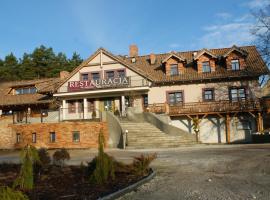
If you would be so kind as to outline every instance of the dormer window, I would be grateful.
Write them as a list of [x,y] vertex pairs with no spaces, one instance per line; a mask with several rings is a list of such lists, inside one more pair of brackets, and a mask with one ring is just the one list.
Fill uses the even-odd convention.
[[236,71],[239,70],[240,70],[239,60],[237,59],[233,59],[232,61],[231,59],[231,64],[232,70]]
[[37,89],[34,87],[29,87],[25,88],[17,88],[15,89],[15,93],[16,95],[27,94],[33,94],[37,92]]
[[177,64],[171,64],[170,67],[170,75],[173,76],[179,75],[178,66]]
[[209,72],[211,72],[210,62],[208,61],[204,62],[202,62],[202,70],[204,73]]

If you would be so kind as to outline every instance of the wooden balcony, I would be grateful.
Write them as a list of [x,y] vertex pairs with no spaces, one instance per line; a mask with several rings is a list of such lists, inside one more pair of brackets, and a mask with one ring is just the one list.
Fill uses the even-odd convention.
[[146,112],[161,113],[166,113],[172,116],[186,115],[203,114],[227,113],[232,112],[245,112],[260,111],[261,109],[260,101],[258,100],[246,100],[244,101],[233,102],[229,101],[220,101],[202,102],[198,102],[186,103],[175,105],[169,105],[166,103],[153,104],[149,105],[148,106],[145,110]]

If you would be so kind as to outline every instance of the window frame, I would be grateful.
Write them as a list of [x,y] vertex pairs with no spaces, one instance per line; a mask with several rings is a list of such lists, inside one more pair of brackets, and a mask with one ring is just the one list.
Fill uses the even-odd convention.
[[[172,106],[183,105],[184,103],[184,91],[182,90],[177,90],[173,91],[167,91],[166,94],[167,98],[165,99],[167,99],[167,103]],[[177,98],[176,94],[178,93],[181,93],[181,98],[182,100],[178,102],[177,103]],[[171,103],[170,100],[170,95],[173,94],[174,94],[174,103]]]
[[[102,79],[101,74],[101,72],[99,71],[94,71],[90,73],[90,79],[96,81],[94,80],[98,80]],[[94,79],[93,73],[94,74],[98,74],[99,78],[98,79]]]
[[17,144],[21,143],[21,136],[22,138],[21,133],[16,133],[16,142]]
[[[247,88],[245,87],[230,87],[229,90],[229,100],[232,102],[238,102],[247,100]],[[237,95],[237,97],[235,98],[232,97],[232,91],[235,90],[236,90],[236,93],[233,93]],[[243,90],[244,90],[244,98],[240,96],[242,94],[238,91]]]
[[[50,131],[52,132],[49,132],[49,139],[50,143],[55,143],[56,141],[56,133],[54,131]],[[51,136],[54,135],[54,137]]]
[[[232,71],[239,71],[240,70],[240,62],[239,59],[233,59],[231,60],[231,69]],[[237,61],[238,64],[238,68],[233,68],[233,66],[236,66],[236,65],[233,65],[233,62]],[[235,63],[234,64],[235,64]]]
[[[82,73],[80,74],[81,80],[81,81],[85,81],[89,81],[89,73]],[[87,79],[85,80],[84,79],[85,74],[87,77]]]
[[[105,78],[108,79],[114,79],[115,78],[117,74],[115,70],[106,70],[105,72],[104,70],[105,76]],[[113,73],[113,77],[109,78],[108,73]]]
[[[211,68],[210,61],[203,61],[202,64],[202,72],[205,73],[211,73]],[[203,68],[207,66],[209,68],[209,72],[208,70],[206,71],[205,72],[205,68]],[[208,65],[205,65],[205,63],[208,63]]]
[[[80,141],[80,131],[72,131],[72,142],[77,143],[81,142]],[[78,140],[75,140],[75,136],[74,138],[75,134],[78,134]]]
[[[170,64],[170,76],[175,76],[179,75],[179,73],[178,64]],[[172,69],[176,69],[176,73],[172,73]]]
[[[210,101],[215,101],[215,89],[213,88],[203,88],[202,93],[202,97],[203,101],[209,102]],[[211,91],[212,92],[211,96],[212,94],[212,99],[206,99],[205,96],[206,98],[205,93],[206,92],[208,91]]]
[[[122,69],[117,69],[116,71],[117,77],[120,77],[118,78],[122,77],[126,77],[126,69],[124,68]],[[123,76],[120,76],[119,72],[121,72],[119,71],[123,72]]]
[[37,136],[36,132],[33,132],[32,135],[32,143],[37,143]]
[[77,101],[75,100],[67,100],[68,108],[68,113],[70,114],[78,112],[77,111],[76,107]]
[[37,88],[34,86],[30,86],[32,87],[26,87],[14,88],[14,94],[17,95],[32,94],[38,93],[37,92]]
[[95,109],[95,99],[87,99],[88,112],[93,112]]

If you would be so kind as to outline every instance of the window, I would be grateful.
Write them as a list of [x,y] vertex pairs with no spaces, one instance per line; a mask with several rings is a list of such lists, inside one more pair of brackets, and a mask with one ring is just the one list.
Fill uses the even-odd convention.
[[21,141],[21,135],[22,134],[18,133],[16,135],[16,143],[20,143]]
[[80,132],[78,131],[73,131],[72,135],[73,141],[74,142],[80,142]]
[[246,120],[242,120],[238,122],[237,125],[237,130],[251,130],[251,125],[249,121]]
[[88,75],[87,73],[83,73],[85,74],[81,74],[81,80],[84,81],[88,81],[89,80]]
[[107,79],[113,79],[115,75],[114,71],[107,71],[106,74]]
[[75,113],[76,111],[76,101],[70,101],[66,102],[68,103],[68,113]]
[[246,95],[245,88],[231,88],[230,91],[230,100],[233,101],[239,101],[244,100],[246,99]]
[[36,143],[36,133],[32,133],[32,143]]
[[146,94],[144,95],[143,96],[143,105],[144,107],[148,107],[148,95]]
[[91,73],[91,76],[93,80],[99,80],[100,78],[100,73],[98,72],[93,72],[95,73]]
[[125,77],[125,70],[124,69],[122,70],[117,70],[118,76],[119,77]]
[[83,111],[83,100],[79,100],[77,103],[78,109],[78,113],[82,113]]
[[15,93],[16,95],[25,94],[33,94],[37,92],[37,89],[34,87],[30,87],[26,88],[19,88],[15,89]]
[[53,143],[56,141],[56,136],[55,132],[50,132],[50,142]]
[[211,72],[211,69],[209,61],[205,62],[202,62],[203,73],[204,72]]
[[233,59],[235,60],[231,60],[231,64],[232,70],[236,70],[234,71],[239,70],[240,70],[239,60],[237,59]]
[[174,76],[179,74],[178,69],[178,65],[177,64],[173,64],[171,65],[170,66],[170,75],[173,76]]
[[172,92],[168,93],[168,101],[170,105],[175,105],[184,103],[183,102],[183,92]]
[[206,101],[213,101],[214,99],[214,89],[204,89],[203,92],[203,100]]
[[87,100],[88,106],[88,112],[91,112],[95,110],[95,106],[94,101],[93,99],[89,99]]

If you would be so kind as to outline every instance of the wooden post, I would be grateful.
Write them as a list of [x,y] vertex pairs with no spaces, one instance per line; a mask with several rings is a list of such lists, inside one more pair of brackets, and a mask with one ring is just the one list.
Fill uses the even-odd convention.
[[260,112],[258,112],[257,126],[258,132],[260,132],[260,134],[263,130],[263,127],[262,124],[263,126],[262,121],[262,116]]
[[227,137],[227,143],[230,143],[230,130],[231,132],[230,128],[231,122],[230,124],[231,119],[230,121],[230,116],[227,112],[226,117],[226,123]]

